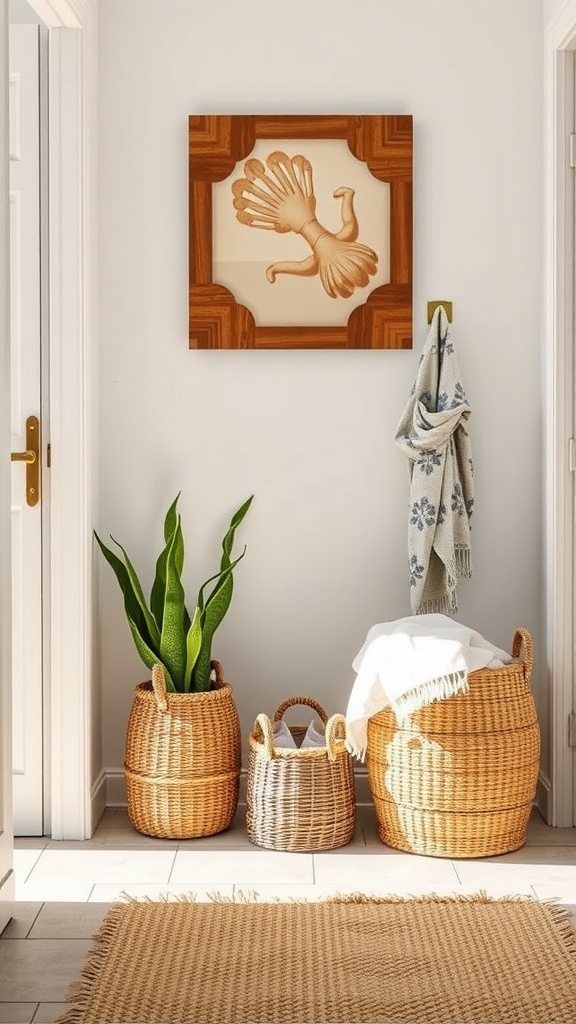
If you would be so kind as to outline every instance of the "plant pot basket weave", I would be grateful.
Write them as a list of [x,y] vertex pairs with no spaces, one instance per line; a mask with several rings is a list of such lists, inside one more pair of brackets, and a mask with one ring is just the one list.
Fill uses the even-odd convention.
[[398,724],[390,707],[374,715],[368,722],[367,762],[370,786],[374,802],[380,839],[390,847],[431,856],[464,858],[497,855],[513,851],[525,844],[527,826],[536,789],[540,751],[540,732],[530,683],[533,660],[533,642],[526,629],[517,629],[513,641],[513,657],[518,658],[523,647],[523,659],[503,668],[479,670],[469,673],[469,692],[430,704]]
[[241,739],[239,718],[231,686],[224,682],[221,663],[211,662],[216,677],[211,690],[197,693],[166,693],[162,668],[155,666],[151,680],[136,687],[126,733],[125,773],[129,819],[133,826],[142,833],[158,837],[179,839],[211,835],[227,829],[237,808],[241,754]]
[[[300,749],[275,747],[272,723],[266,714],[259,714],[249,739],[249,753],[247,791],[247,833],[252,842],[268,849],[297,852],[327,850],[345,845],[353,838],[355,830],[355,791],[352,758],[344,746],[345,720],[343,715],[335,714],[329,719],[323,707],[314,700],[306,697],[294,697],[283,702],[274,714],[273,722],[280,721],[288,708],[294,705],[305,705],[314,709],[325,726],[325,746]],[[288,726],[293,737],[298,744],[306,732],[306,726]]]

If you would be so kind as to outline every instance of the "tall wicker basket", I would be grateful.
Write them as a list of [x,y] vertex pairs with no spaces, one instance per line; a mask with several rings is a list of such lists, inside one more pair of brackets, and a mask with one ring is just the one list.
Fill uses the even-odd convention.
[[[329,720],[323,707],[312,698],[294,697],[283,702],[274,714],[273,722],[280,721],[288,708],[294,705],[305,705],[314,709],[324,724],[326,746],[299,749],[275,747],[272,724],[267,715],[259,713],[249,740],[246,823],[249,839],[259,846],[279,851],[310,852],[331,849],[347,844],[354,836],[356,819],[354,778],[352,760],[344,745],[345,721],[343,714],[333,714]],[[307,726],[289,726],[290,732],[297,743],[303,738]]]
[[527,630],[518,628],[513,639],[512,655],[518,659],[523,646],[523,659],[499,669],[481,669],[469,674],[469,691],[426,706],[399,725],[389,707],[369,719],[367,753],[369,781],[377,815],[379,837],[387,846],[426,855],[458,858],[490,856],[510,852],[523,846],[536,788],[540,753],[540,733],[530,683],[533,660],[533,641]]
[[126,732],[125,773],[129,819],[138,831],[153,836],[178,839],[212,835],[225,829],[230,825],[237,806],[241,756],[241,739],[239,718],[231,686],[224,681],[220,662],[212,663],[216,678],[210,691],[198,693],[167,693],[162,669],[156,665],[151,680],[136,687]]

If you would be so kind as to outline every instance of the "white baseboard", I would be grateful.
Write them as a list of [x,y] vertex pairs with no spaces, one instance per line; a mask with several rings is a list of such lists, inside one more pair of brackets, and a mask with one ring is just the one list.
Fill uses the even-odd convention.
[[103,771],[106,782],[106,806],[126,806],[127,803],[125,777],[123,768],[108,768]]
[[368,773],[366,766],[360,766],[355,768],[355,778],[356,800],[356,805],[373,805],[373,799],[369,784]]
[[535,800],[535,804],[546,823],[552,825],[552,795],[550,779],[541,771],[539,773]]
[[92,836],[107,806],[107,783],[105,771],[101,770],[95,781],[92,784],[90,798],[90,810],[89,835]]
[[[126,806],[127,801],[124,771],[120,768],[109,768],[103,770],[100,775],[104,782],[105,806]],[[365,766],[360,766],[355,769],[356,804],[361,805],[372,805],[372,799],[368,779],[368,773]],[[247,769],[243,768],[240,775],[239,804],[246,804]],[[93,816],[93,822],[100,820]]]

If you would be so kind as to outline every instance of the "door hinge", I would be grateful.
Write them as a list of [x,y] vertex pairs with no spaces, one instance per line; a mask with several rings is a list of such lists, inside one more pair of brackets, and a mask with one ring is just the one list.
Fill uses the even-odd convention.
[[576,134],[571,134],[569,138],[569,152],[570,168],[576,168]]
[[576,714],[572,712],[569,716],[569,727],[568,731],[569,737],[569,746],[576,747]]
[[568,442],[568,448],[569,470],[571,472],[576,472],[576,441],[574,438],[570,438]]

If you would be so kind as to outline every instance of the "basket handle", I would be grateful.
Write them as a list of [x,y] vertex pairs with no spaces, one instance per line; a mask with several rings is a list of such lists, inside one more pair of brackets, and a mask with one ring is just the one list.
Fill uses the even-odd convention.
[[166,712],[168,706],[167,699],[167,695],[163,665],[156,663],[152,669],[152,687],[159,711]]
[[273,735],[272,724],[268,716],[263,713],[259,713],[255,721],[254,732],[256,732],[256,728],[259,727],[262,733],[265,751],[268,759],[272,759],[275,753]]
[[219,661],[213,660],[210,663],[211,670],[215,671],[216,680],[215,678],[216,687],[219,688],[225,685],[225,683],[222,664]]
[[312,698],[304,697],[294,697],[287,699],[281,703],[274,714],[273,719],[274,722],[280,721],[288,708],[292,706],[303,705],[313,708],[318,714],[324,725],[328,722],[328,716],[322,705]]
[[533,643],[531,635],[527,629],[520,628],[516,630],[513,640],[512,653],[513,657],[518,658],[520,654],[521,647],[523,647],[525,674],[528,680],[530,680],[533,666]]
[[[328,758],[332,763],[336,760],[338,752],[337,743],[345,741],[346,729],[345,717],[342,713],[335,713],[325,724],[325,735]],[[262,732],[264,748],[268,759],[273,759],[275,751],[272,722],[266,714],[260,712],[255,719],[254,734],[258,727]],[[339,738],[337,734],[339,730],[342,734]]]
[[341,733],[340,742],[344,741],[346,737],[346,725],[345,716],[340,713],[336,713],[331,716],[326,725],[326,730],[325,734],[328,757],[331,762],[335,762],[337,755],[336,743],[339,739],[337,732],[340,727]]

